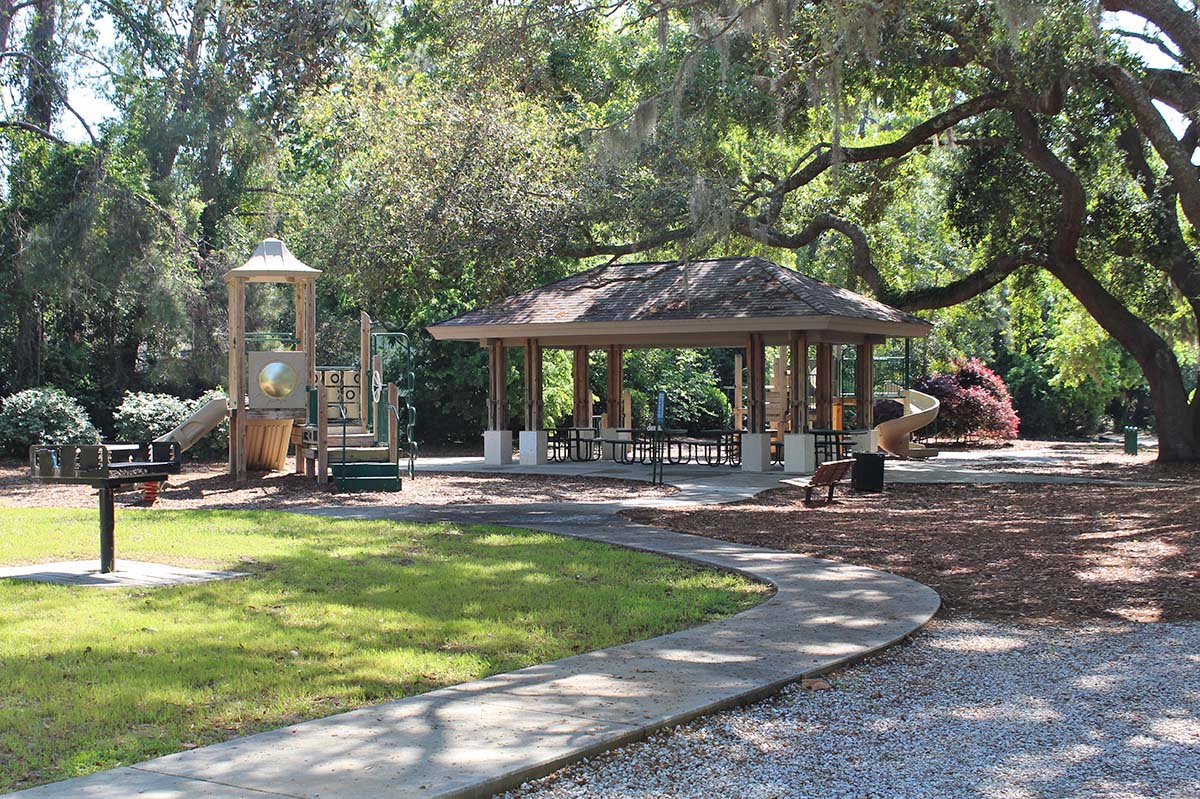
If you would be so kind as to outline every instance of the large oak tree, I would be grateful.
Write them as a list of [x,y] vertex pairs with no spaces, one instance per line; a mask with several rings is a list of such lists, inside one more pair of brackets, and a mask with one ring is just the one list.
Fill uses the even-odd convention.
[[[584,209],[557,253],[580,258],[670,252],[691,257],[731,234],[765,247],[800,250],[829,235],[845,237],[853,278],[883,300],[912,311],[947,307],[986,292],[1021,270],[1047,270],[1135,360],[1150,388],[1162,461],[1200,460],[1200,407],[1195,374],[1181,368],[1175,345],[1196,349],[1200,304],[1200,275],[1196,247],[1200,210],[1200,176],[1192,162],[1200,133],[1200,21],[1195,8],[1159,0],[1080,0],[1042,4],[1024,1],[870,2],[863,0],[627,3],[618,0],[593,6],[565,3],[489,7],[491,23],[470,26],[476,44],[467,57],[493,64],[506,45],[519,44],[515,59],[506,62],[522,88],[574,105],[625,96],[626,117],[611,120],[591,137],[615,156],[596,158],[607,197]],[[949,215],[976,254],[975,267],[951,279],[899,286],[886,259],[880,259],[860,211],[838,188],[856,181],[885,196],[906,163],[943,144],[955,148]],[[553,58],[596,29],[659,41],[660,54],[619,81],[610,76],[588,97]],[[740,166],[713,166],[713,153],[733,132],[742,139]],[[1161,50],[1172,66],[1151,68],[1128,47],[1132,37]],[[675,202],[663,202],[663,186],[692,181]],[[1116,22],[1102,17],[1104,11],[1124,13]],[[541,46],[550,51],[545,61],[533,56]]]

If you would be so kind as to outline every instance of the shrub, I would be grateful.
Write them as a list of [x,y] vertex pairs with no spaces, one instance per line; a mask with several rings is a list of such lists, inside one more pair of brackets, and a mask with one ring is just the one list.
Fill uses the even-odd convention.
[[904,407],[902,403],[893,399],[877,399],[874,404],[874,423],[878,424],[898,418],[904,415]]
[[181,423],[191,412],[191,405],[186,401],[171,395],[145,392],[126,392],[121,403],[114,413],[114,434],[118,440],[127,442],[150,441],[169,432]]
[[947,374],[936,373],[914,381],[914,388],[937,398],[941,404],[937,424],[937,436],[961,441],[980,440],[1005,441],[1017,437],[1019,421],[1007,387],[999,376],[977,359],[955,362],[953,370]]
[[1066,386],[1055,380],[1051,369],[1026,356],[1017,354],[1007,373],[1007,381],[1012,393],[1014,407],[1018,408],[1024,434],[1031,437],[1088,436],[1100,430],[1105,409],[1113,397],[1095,381],[1089,379],[1073,386]]
[[[145,392],[127,392],[114,415],[114,433],[119,440],[132,442],[153,440],[170,432],[198,409],[211,400],[225,398],[225,392],[214,388],[195,400],[185,400],[171,395]],[[195,457],[202,459],[219,457],[227,452],[228,440],[228,422],[226,421],[193,445],[189,452]]]
[[5,398],[0,409],[0,449],[11,455],[24,455],[32,444],[99,444],[100,436],[81,405],[74,399],[59,389],[51,387],[27,389]]

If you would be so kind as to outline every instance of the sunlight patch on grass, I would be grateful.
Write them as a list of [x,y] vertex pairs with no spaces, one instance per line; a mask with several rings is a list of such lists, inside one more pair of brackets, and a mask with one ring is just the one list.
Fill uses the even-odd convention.
[[[121,510],[117,523],[117,557],[179,565],[250,572],[244,579],[162,588],[93,589],[0,580],[0,792],[65,778],[555,659],[669,632],[738,612],[765,599],[769,589],[741,577],[631,550],[525,530],[331,519],[274,512]],[[0,510],[0,546],[5,564],[96,558],[96,514],[85,510]]]

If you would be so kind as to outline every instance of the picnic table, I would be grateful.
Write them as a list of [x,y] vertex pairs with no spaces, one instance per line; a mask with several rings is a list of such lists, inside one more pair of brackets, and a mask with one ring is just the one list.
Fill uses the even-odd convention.
[[547,430],[549,446],[549,460],[556,462],[573,461],[577,462],[596,461],[601,458],[601,441],[595,428],[588,426],[570,426]]
[[640,428],[626,427],[613,430],[618,437],[602,439],[602,443],[612,447],[614,460],[628,464],[638,463],[647,464],[652,463],[655,436],[662,434],[662,458],[665,463],[673,465],[695,462],[713,466],[740,464],[740,431],[730,429],[706,430],[691,436],[687,430],[679,428]]
[[815,436],[814,450],[817,463],[822,463],[847,459],[851,445],[849,438],[854,431],[838,429],[809,428],[806,432]]

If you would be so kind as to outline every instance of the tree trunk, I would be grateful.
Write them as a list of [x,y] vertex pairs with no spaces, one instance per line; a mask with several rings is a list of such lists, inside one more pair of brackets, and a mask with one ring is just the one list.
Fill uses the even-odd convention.
[[35,0],[34,9],[35,16],[30,33],[29,54],[33,60],[27,61],[25,104],[25,113],[28,121],[46,130],[50,129],[56,108],[55,95],[56,78],[55,69],[57,60],[54,41],[57,19],[57,0]]
[[40,385],[41,381],[42,346],[43,337],[41,317],[37,304],[22,296],[24,292],[17,291],[13,296],[21,298],[17,312],[17,330],[14,345],[13,362],[14,372],[9,388],[17,390]]
[[1020,153],[1033,165],[1052,179],[1058,188],[1061,198],[1056,239],[1053,243],[1048,268],[1108,333],[1130,353],[1141,369],[1148,383],[1155,412],[1160,462],[1200,461],[1200,410],[1189,406],[1188,393],[1178,361],[1171,346],[1148,325],[1107,290],[1079,259],[1077,249],[1087,209],[1085,191],[1078,177],[1042,140],[1037,122],[1028,110],[1016,109],[1011,114],[1022,139]]
[[0,0],[0,52],[8,50],[8,41],[12,23],[15,12],[15,0]]

